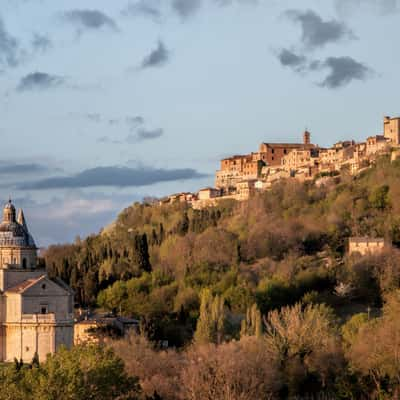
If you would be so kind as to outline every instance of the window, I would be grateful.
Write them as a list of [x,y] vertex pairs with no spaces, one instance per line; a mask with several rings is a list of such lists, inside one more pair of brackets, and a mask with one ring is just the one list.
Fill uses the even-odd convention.
[[47,306],[41,306],[41,314],[47,314],[48,310],[47,312]]
[[26,258],[23,258],[22,265],[23,269],[26,269],[27,267],[27,262]]
[[275,151],[273,150],[275,149],[271,149],[272,154],[274,154]]
[[46,284],[42,284],[42,289],[45,290],[46,288]]
[[287,149],[284,149],[284,154],[287,154]]

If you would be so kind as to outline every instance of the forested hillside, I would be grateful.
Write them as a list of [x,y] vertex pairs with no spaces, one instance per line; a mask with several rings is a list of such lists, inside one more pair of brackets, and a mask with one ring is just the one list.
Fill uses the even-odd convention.
[[[397,245],[400,241],[400,165],[382,158],[377,165],[354,178],[344,172],[341,176],[303,184],[295,181],[284,181],[244,203],[225,202],[214,208],[195,211],[179,203],[161,206],[137,203],[120,214],[112,232],[94,235],[70,245],[52,246],[44,253],[49,275],[61,277],[75,289],[77,303],[84,306],[95,306],[144,319],[152,328],[153,339],[168,339],[172,344],[181,345],[191,339],[199,312],[199,296],[202,289],[207,287],[213,294],[222,296],[232,316],[233,325],[229,334],[235,336],[239,332],[235,322],[255,302],[263,314],[275,308],[296,303],[303,298],[315,302],[323,301],[337,309],[346,301],[372,307],[380,307],[384,292],[397,284],[397,252],[393,251],[382,256],[382,262],[376,263],[369,260],[353,260],[346,257],[347,238],[352,235],[361,235],[385,237]],[[346,284],[354,289],[348,300],[332,295],[337,284]],[[371,263],[368,268],[360,268],[359,263]]]
[[[45,252],[45,261],[50,274],[62,278],[75,289],[77,305],[95,308],[141,319],[141,335],[110,343],[117,356],[124,361],[127,374],[138,381],[145,399],[275,399],[294,398],[387,399],[398,398],[400,382],[399,352],[400,322],[400,250],[400,162],[390,163],[389,158],[381,158],[374,167],[353,178],[344,171],[340,176],[320,178],[313,182],[299,183],[293,180],[284,181],[244,203],[222,202],[218,207],[195,211],[180,203],[166,206],[135,204],[121,213],[113,229],[69,245],[52,246]],[[349,236],[383,237],[393,246],[373,256],[348,255],[347,246]],[[167,339],[169,351],[160,350],[159,343]]]

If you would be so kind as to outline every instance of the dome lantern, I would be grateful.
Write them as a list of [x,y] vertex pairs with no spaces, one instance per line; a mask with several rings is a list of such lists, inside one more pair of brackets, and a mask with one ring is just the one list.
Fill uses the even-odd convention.
[[16,222],[16,210],[10,198],[8,202],[5,206],[3,210],[3,222],[11,223]]

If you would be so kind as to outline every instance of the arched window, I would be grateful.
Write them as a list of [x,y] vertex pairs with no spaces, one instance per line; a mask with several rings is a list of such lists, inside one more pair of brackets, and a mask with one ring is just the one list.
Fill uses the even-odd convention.
[[23,269],[26,269],[27,267],[27,262],[26,258],[23,258],[22,265]]

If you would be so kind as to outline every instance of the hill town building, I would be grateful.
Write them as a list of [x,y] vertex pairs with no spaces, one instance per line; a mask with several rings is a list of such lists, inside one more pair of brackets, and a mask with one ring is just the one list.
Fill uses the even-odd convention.
[[17,358],[29,363],[37,352],[40,360],[44,360],[47,354],[55,352],[62,344],[69,347],[73,344],[73,295],[71,291],[63,282],[50,280],[47,275],[45,270],[37,268],[37,249],[34,241],[28,230],[22,209],[16,218],[16,209],[10,200],[5,206],[3,212],[3,220],[0,225],[0,361],[10,362]]
[[349,238],[349,255],[356,254],[363,256],[369,255],[373,255],[381,253],[387,246],[383,238],[358,237]]
[[392,144],[396,146],[400,145],[400,118],[392,118],[388,116],[384,117],[384,137],[391,141]]
[[303,135],[303,143],[262,143],[258,151],[245,155],[237,155],[221,160],[220,168],[215,174],[215,188],[207,188],[193,194],[186,194],[182,196],[172,195],[162,200],[160,204],[170,203],[178,200],[183,201],[198,209],[215,205],[224,200],[244,201],[259,191],[270,189],[273,184],[285,179],[295,179],[299,181],[312,180],[321,176],[331,176],[340,175],[341,172],[356,175],[373,164],[379,156],[391,153],[392,162],[400,158],[400,118],[383,117],[383,134],[368,137],[364,142],[357,143],[353,140],[340,141],[329,148],[323,148],[311,143],[311,134],[306,130]]

